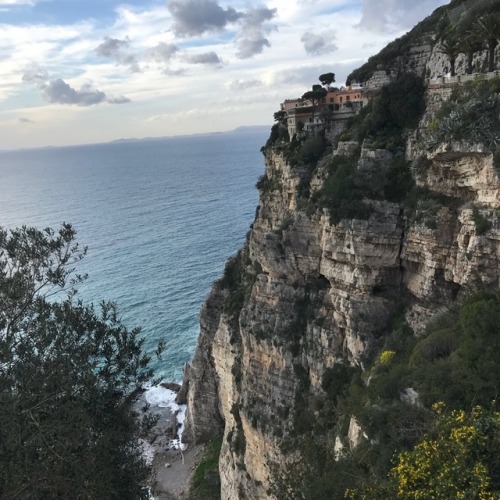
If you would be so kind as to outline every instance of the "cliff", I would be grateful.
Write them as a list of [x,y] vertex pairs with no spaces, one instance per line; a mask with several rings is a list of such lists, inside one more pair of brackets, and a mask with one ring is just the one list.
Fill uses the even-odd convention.
[[[497,138],[500,83],[496,78],[453,88],[448,85],[426,87],[420,78],[403,71],[397,81],[385,88],[343,134],[330,144],[322,135],[298,138],[289,142],[269,141],[264,149],[266,173],[259,181],[260,202],[244,247],[226,266],[224,277],[216,283],[200,314],[201,332],[195,355],[185,374],[188,406],[185,437],[198,442],[223,434],[219,466],[223,499],[307,498],[308,475],[324,474],[326,462],[348,460],[350,452],[364,442],[373,450],[385,443],[380,428],[393,425],[389,419],[374,424],[374,408],[381,413],[382,395],[374,406],[369,382],[378,375],[381,352],[403,353],[421,339],[429,320],[479,290],[498,291],[500,275],[500,181],[494,146],[486,133],[459,135],[464,123],[453,126],[449,118],[474,97],[490,119]],[[412,424],[420,422],[422,403],[431,405],[424,386],[407,373],[385,399]],[[431,50],[419,54],[420,67],[437,68],[442,56]],[[317,489],[315,498],[333,498]]]

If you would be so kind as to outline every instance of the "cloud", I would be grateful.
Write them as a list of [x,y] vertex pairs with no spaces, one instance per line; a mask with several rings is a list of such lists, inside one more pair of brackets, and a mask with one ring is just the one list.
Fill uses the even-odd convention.
[[245,90],[254,87],[258,87],[262,85],[262,81],[255,79],[248,80],[240,79],[234,79],[226,82],[224,85],[225,88],[232,91]]
[[335,35],[331,32],[325,32],[321,34],[316,34],[311,32],[307,32],[302,35],[301,40],[303,44],[305,50],[308,55],[320,55],[330,53],[336,51],[338,48],[333,41],[335,39]]
[[161,72],[165,75],[170,76],[179,76],[185,74],[186,70],[183,68],[172,69],[170,68],[166,68]]
[[99,55],[110,58],[120,58],[122,53],[122,49],[125,49],[129,47],[129,40],[124,40],[114,39],[109,37],[105,37],[104,41],[94,51]]
[[431,12],[438,7],[449,3],[449,0],[423,0],[416,2],[413,0],[363,0],[362,7],[362,17],[358,27],[381,33],[394,32],[400,30],[412,28],[417,22],[421,21],[423,12]]
[[148,50],[145,57],[159,63],[167,62],[178,52],[178,47],[174,44],[169,44],[164,42],[160,42],[155,46]]
[[0,0],[0,6],[10,6],[25,5],[34,6],[37,2],[34,0]]
[[271,20],[276,14],[276,9],[270,9],[266,7],[258,7],[250,9],[244,14],[242,27],[236,39],[236,45],[237,51],[236,56],[240,59],[246,59],[262,52],[265,47],[270,47],[270,41],[264,36],[274,28],[272,27],[265,27],[264,23]]
[[263,75],[263,80],[267,87],[276,88],[280,86],[288,87],[300,85],[304,86],[304,91],[310,89],[312,84],[319,84],[318,76],[328,72],[335,72],[337,82],[343,82],[347,74],[351,71],[353,66],[352,62],[336,62],[334,68],[329,64],[313,65],[298,65],[289,68],[278,70],[273,70]]
[[206,53],[190,55],[186,58],[187,61],[193,64],[218,65],[223,63],[219,56],[215,52],[211,51]]
[[37,83],[37,84],[45,82],[49,78],[47,70],[35,64],[25,70],[22,79],[23,81],[28,82]]
[[94,89],[88,84],[82,86],[80,90],[76,90],[60,78],[49,82],[43,87],[42,92],[43,97],[50,103],[67,104],[73,104],[81,106],[91,106],[106,101],[106,96],[104,92]]
[[26,70],[22,78],[23,81],[33,83],[40,89],[42,97],[49,103],[64,104],[83,106],[90,106],[106,102],[113,104],[121,104],[131,102],[127,97],[109,97],[103,92],[94,88],[89,84],[83,84],[79,90],[75,89],[62,79],[49,80],[48,74],[46,70],[35,65]]
[[33,124],[36,123],[32,120],[28,118],[24,117],[20,117],[19,119],[18,117],[18,122],[22,124]]
[[117,64],[129,66],[132,71],[139,73],[140,69],[135,55],[129,52],[130,43],[128,39],[123,40],[110,38],[111,37],[105,37],[104,41],[97,47],[95,49],[96,54],[114,60]]
[[130,99],[127,98],[123,96],[119,96],[121,97],[109,97],[105,100],[109,103],[112,104],[123,104],[131,102]]
[[173,28],[176,35],[181,36],[197,36],[207,32],[213,32],[222,31],[228,24],[236,22],[243,14],[230,7],[224,10],[215,0],[174,0],[169,2],[167,7],[174,19],[174,24]]

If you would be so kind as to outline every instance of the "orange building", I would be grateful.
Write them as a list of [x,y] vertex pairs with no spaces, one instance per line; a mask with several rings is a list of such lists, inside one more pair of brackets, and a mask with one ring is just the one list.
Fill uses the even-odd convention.
[[333,104],[338,110],[338,107],[354,102],[361,102],[365,105],[368,101],[368,98],[361,89],[344,89],[340,90],[334,91],[329,91],[323,99],[321,104]]

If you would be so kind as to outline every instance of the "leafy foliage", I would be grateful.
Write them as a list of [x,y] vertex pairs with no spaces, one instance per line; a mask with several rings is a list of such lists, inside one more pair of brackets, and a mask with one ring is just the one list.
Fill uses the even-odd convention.
[[482,235],[491,230],[493,226],[490,220],[487,219],[484,215],[480,213],[477,207],[473,207],[473,214],[472,212],[474,222],[476,227],[476,232],[478,235]]
[[75,242],[75,230],[65,223],[57,234],[49,228],[43,231],[25,227],[8,232],[0,229],[0,497],[5,498],[146,498],[145,483],[151,472],[142,457],[136,440],[142,426],[132,414],[129,397],[132,391],[151,379],[152,371],[148,369],[149,357],[143,353],[139,329],[128,330],[121,322],[113,304],[103,302],[97,309],[75,299],[76,287],[84,277],[76,275],[74,266],[86,253]]
[[396,465],[390,471],[388,480],[377,485],[347,492],[347,498],[355,499],[378,498],[395,498],[409,500],[424,498],[444,498],[491,499],[498,498],[500,491],[500,476],[499,472],[500,454],[500,413],[493,410],[487,410],[480,406],[475,406],[471,411],[455,410],[447,415],[443,404],[435,404],[436,419],[431,434],[427,436],[411,451],[405,451],[399,454]]
[[191,490],[190,489],[189,500],[220,500],[220,480],[218,466],[219,457],[222,444],[222,437],[218,437],[206,445],[203,458],[197,466],[194,473]]
[[275,119],[277,122],[273,124],[269,138],[267,140],[265,145],[261,148],[261,152],[265,154],[266,150],[278,143],[288,142],[290,138],[289,137],[288,130],[284,122],[282,113],[278,111],[275,115]]
[[329,208],[331,222],[336,223],[345,218],[368,219],[372,211],[366,199],[385,199],[396,202],[401,201],[412,188],[413,182],[407,163],[402,156],[393,159],[387,170],[374,166],[366,170],[357,169],[358,151],[350,155],[338,155],[332,158],[327,173],[327,177],[321,189],[314,193],[311,200],[314,205],[320,208]]
[[313,108],[318,105],[321,100],[327,94],[326,90],[319,85],[314,85],[312,89],[313,90],[308,91],[302,95],[302,99],[305,100],[310,100],[313,106]]
[[442,142],[463,140],[472,143],[482,143],[495,150],[500,147],[500,77],[487,80],[480,79],[468,82],[455,89],[449,101],[444,104],[436,115],[436,119],[429,125],[426,141],[428,146],[432,147]]
[[261,270],[259,264],[252,265],[248,255],[248,250],[245,246],[244,250],[240,250],[236,255],[228,260],[225,267],[223,276],[219,282],[228,292],[227,296],[224,303],[224,311],[236,326],[242,307],[249,296],[257,276]]
[[393,82],[383,87],[380,91],[358,115],[354,117],[349,126],[342,135],[342,140],[356,140],[361,143],[365,139],[371,139],[373,149],[385,148],[393,151],[403,146],[403,132],[408,129],[412,129],[416,127],[425,108],[424,95],[425,88],[422,79],[409,73],[404,73]]
[[322,85],[327,86],[328,86],[335,82],[335,74],[331,72],[327,72],[329,73],[321,74],[318,78]]
[[327,145],[326,141],[323,134],[315,134],[300,138],[294,136],[290,142],[281,148],[288,164],[293,167],[308,166],[314,168],[320,158],[324,155]]

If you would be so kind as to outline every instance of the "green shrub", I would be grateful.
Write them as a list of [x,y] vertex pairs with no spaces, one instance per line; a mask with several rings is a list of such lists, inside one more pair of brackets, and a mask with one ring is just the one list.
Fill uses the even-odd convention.
[[300,152],[300,161],[305,164],[312,164],[317,162],[323,155],[326,148],[326,141],[322,135],[314,135],[307,138],[302,144]]
[[442,142],[463,140],[472,143],[483,143],[495,152],[500,148],[500,77],[496,77],[488,80],[481,79],[474,81],[468,81],[463,85],[455,88],[449,101],[445,102],[438,111],[434,120],[428,128],[425,140],[427,146],[432,147]]
[[246,247],[239,251],[236,256],[229,258],[225,267],[223,276],[218,283],[229,292],[228,293],[224,303],[224,311],[236,325],[242,308],[245,302],[249,297],[259,271],[260,266],[257,262],[254,266],[248,257],[248,250]]
[[189,494],[189,500],[220,500],[220,481],[218,464],[220,452],[222,444],[222,437],[217,437],[205,446],[203,457],[195,469]]
[[409,223],[424,223],[429,229],[436,229],[436,218],[440,209],[445,206],[454,211],[461,203],[459,199],[452,197],[433,191],[426,187],[422,187],[414,185],[407,194],[403,202],[406,216]]
[[267,174],[262,174],[258,179],[256,184],[256,188],[264,194],[279,190],[281,189],[282,185],[280,180],[276,176],[270,179]]
[[367,193],[360,185],[359,178],[357,171],[357,154],[348,156],[334,156],[329,167],[328,177],[324,182],[322,188],[313,195],[312,201],[318,208],[330,208],[330,216],[332,223],[337,223],[344,218],[354,218],[367,219],[371,212],[369,208],[363,201],[363,199]]
[[404,147],[403,135],[405,131],[416,128],[425,108],[425,102],[424,97],[425,87],[422,79],[410,73],[404,73],[393,82],[383,87],[379,92],[360,113],[349,121],[346,129],[342,134],[356,140],[360,143],[365,139],[370,139],[372,149],[388,149],[392,151],[396,151]]
[[472,214],[476,229],[476,233],[479,235],[483,235],[492,229],[492,224],[484,215],[480,213],[476,206],[475,208],[474,206]]
[[335,404],[340,396],[344,395],[356,369],[355,368],[343,363],[335,363],[332,367],[327,369],[323,374],[321,387],[325,391],[328,398],[330,400]]
[[271,128],[271,132],[269,137],[265,145],[261,149],[261,151],[264,155],[268,149],[274,145],[284,142],[288,142],[290,139],[287,127],[282,123],[279,122],[274,124]]

